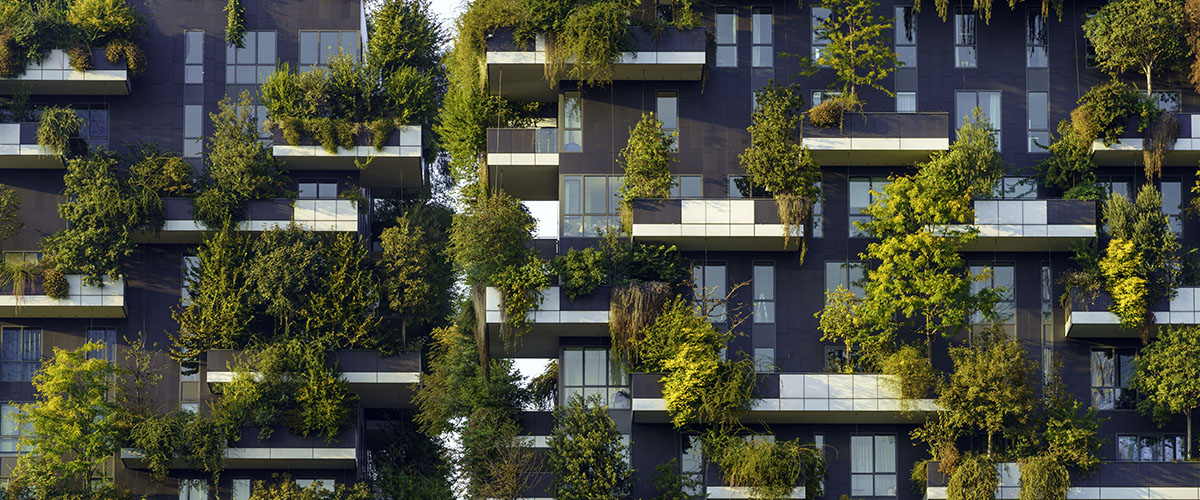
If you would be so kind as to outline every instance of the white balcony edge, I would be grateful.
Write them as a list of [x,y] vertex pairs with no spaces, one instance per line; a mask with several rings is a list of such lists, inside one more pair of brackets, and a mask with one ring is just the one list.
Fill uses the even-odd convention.
[[[348,371],[341,374],[341,378],[351,384],[415,384],[420,382],[420,372],[360,372]],[[236,375],[233,371],[211,371],[207,372],[206,379],[208,383],[231,383]],[[250,372],[252,376],[258,374]]]
[[[609,320],[609,310],[560,310],[559,287],[551,287],[543,292],[543,301],[539,309],[528,314],[527,318],[530,322],[545,324],[607,324]],[[503,320],[500,308],[500,295],[497,289],[493,287],[487,287],[485,291],[486,323],[499,323]]]
[[559,153],[487,153],[487,162],[489,166],[558,166],[560,163]]
[[[752,493],[751,488],[747,487],[721,486],[706,486],[707,499],[747,499],[756,498]],[[800,499],[805,498],[805,487],[796,487],[791,492],[788,498],[795,499]]]
[[[703,51],[638,51],[636,52],[623,52],[616,64],[631,65],[649,65],[653,64],[674,65],[702,65],[706,64],[707,53]],[[488,51],[486,61],[488,65],[541,65],[546,63],[546,53],[542,51]],[[574,61],[568,60],[566,64],[570,64]]]

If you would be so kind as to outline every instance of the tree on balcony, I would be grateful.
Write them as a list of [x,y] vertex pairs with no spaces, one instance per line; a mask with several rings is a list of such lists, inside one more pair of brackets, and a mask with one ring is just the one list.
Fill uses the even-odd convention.
[[227,97],[218,102],[218,112],[210,114],[214,133],[207,141],[207,175],[198,184],[198,194],[193,209],[196,219],[213,229],[234,225],[242,219],[246,201],[278,197],[287,179],[283,166],[276,161],[270,148],[260,141],[260,129],[253,111],[255,107],[249,93],[244,91],[236,102]]
[[1083,27],[1085,35],[1095,48],[1097,64],[1108,73],[1117,76],[1132,68],[1144,75],[1147,95],[1151,95],[1153,75],[1183,69],[1188,49],[1183,21],[1183,2],[1168,0],[1120,0],[1105,4],[1096,14],[1085,21]]
[[558,500],[587,500],[626,499],[630,497],[633,484],[633,471],[629,466],[626,458],[630,452],[628,446],[622,440],[622,435],[600,399],[594,396],[586,399],[575,395],[567,405],[556,408],[554,412],[555,426],[548,442],[549,447],[548,464],[551,477],[548,493]]
[[662,122],[652,112],[643,114],[641,118],[630,130],[627,145],[619,153],[618,162],[624,169],[624,181],[618,193],[620,200],[620,214],[622,227],[628,232],[632,226],[632,208],[634,199],[656,199],[667,198],[674,183],[670,170],[670,164],[675,160],[670,153],[676,140],[676,133],[664,131]]
[[1156,340],[1144,347],[1135,362],[1135,375],[1130,387],[1145,397],[1138,403],[1138,410],[1145,415],[1150,416],[1161,426],[1166,425],[1172,416],[1181,414],[1185,416],[1187,428],[1186,448],[1186,458],[1191,460],[1192,438],[1192,415],[1195,409],[1200,406],[1200,353],[1200,326],[1172,326],[1161,330]]
[[891,46],[891,31],[893,27],[890,16],[882,17],[872,14],[877,10],[878,2],[871,0],[822,0],[820,5],[830,11],[830,15],[824,19],[816,29],[816,36],[827,41],[817,61],[818,65],[832,67],[842,90],[841,98],[857,102],[857,87],[864,86],[874,88],[890,96],[895,96],[884,84],[888,77],[898,66],[897,55]]
[[1110,240],[1104,256],[1099,262],[1099,273],[1103,277],[1106,290],[1112,295],[1113,303],[1110,309],[1121,321],[1122,327],[1138,331],[1144,342],[1148,341],[1154,327],[1152,306],[1164,298],[1171,298],[1179,282],[1180,268],[1177,253],[1180,247],[1167,216],[1163,214],[1161,196],[1152,184],[1145,184],[1133,202],[1118,193],[1110,196],[1103,209],[1103,217]]

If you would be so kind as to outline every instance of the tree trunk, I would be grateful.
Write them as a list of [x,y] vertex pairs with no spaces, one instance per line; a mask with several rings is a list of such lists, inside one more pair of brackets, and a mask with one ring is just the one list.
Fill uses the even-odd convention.
[[989,431],[987,435],[987,454],[990,459],[992,457],[993,443],[993,439],[994,433]]
[[1188,409],[1186,413],[1187,427],[1187,433],[1185,447],[1185,458],[1189,460],[1191,459],[1190,451],[1192,447],[1192,409]]
[[1147,65],[1145,68],[1146,81],[1147,89],[1147,95],[1149,98],[1152,94],[1152,88],[1151,79],[1152,69],[1152,65]]
[[405,317],[402,321],[402,327],[401,331],[402,339],[402,343],[407,347],[407,327],[408,321]]
[[926,343],[927,359],[931,367],[933,366],[932,349],[933,334],[926,333]]
[[486,305],[486,293],[484,285],[480,284],[474,284],[471,288],[471,296],[475,319],[475,332],[474,332],[481,369],[483,374],[487,376],[490,358],[489,344],[487,330]]

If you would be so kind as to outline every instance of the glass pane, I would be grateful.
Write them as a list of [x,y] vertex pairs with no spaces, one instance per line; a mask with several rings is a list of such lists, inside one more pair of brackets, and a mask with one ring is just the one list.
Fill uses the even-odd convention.
[[956,67],[975,67],[977,64],[977,58],[975,46],[962,46],[955,49]]
[[202,135],[201,131],[202,127],[202,105],[185,105],[184,137],[187,138],[198,138]]
[[961,46],[974,46],[976,42],[976,19],[974,14],[956,14],[955,19],[955,44]]
[[875,482],[874,486],[875,490],[875,496],[896,496],[896,476],[892,474],[874,475]]
[[1092,405],[1101,410],[1111,410],[1115,408],[1115,395],[1113,390],[1093,387],[1092,392]]
[[198,84],[203,83],[203,66],[199,65],[189,65],[185,67],[185,84]]
[[765,44],[769,45],[773,43],[772,30],[772,9],[769,7],[755,7],[753,11],[752,21],[753,39],[753,44]]
[[673,93],[671,94],[660,94],[657,98],[657,117],[662,121],[664,129],[670,130],[674,130],[678,128],[677,106],[677,99]]
[[1000,92],[979,92],[979,105],[984,115],[988,120],[994,129],[999,129],[1001,125],[1001,117],[1000,96]]
[[721,67],[735,67],[737,64],[737,53],[735,45],[723,45],[717,47],[716,56],[716,66]]
[[1091,354],[1091,385],[1094,387],[1111,387],[1115,385],[1115,378],[1114,361],[1112,352],[1108,350],[1094,350]]
[[756,301],[754,304],[754,322],[762,324],[770,324],[775,322],[775,303],[772,301]]
[[860,213],[870,204],[870,194],[871,186],[869,178],[859,177],[850,179],[850,213]]
[[773,46],[754,46],[752,50],[752,67],[773,67]]
[[611,386],[629,386],[628,374],[623,363],[616,357],[609,357],[609,380],[608,384]]
[[754,300],[773,300],[775,297],[774,288],[775,286],[774,267],[769,265],[758,265],[754,267],[753,285],[754,284]]
[[631,400],[630,391],[623,389],[613,389],[609,388],[609,405],[610,409],[631,409]]
[[682,441],[681,462],[681,471],[685,473],[700,473],[703,469],[703,462],[701,449],[702,445],[699,436],[685,436]]
[[1046,130],[1048,127],[1048,113],[1047,92],[1028,92],[1028,106],[1027,110],[1028,116],[1028,128],[1031,130]]
[[903,66],[901,67],[912,68],[917,67],[917,51],[915,46],[901,46],[896,48],[898,60]]
[[298,198],[305,199],[313,199],[317,198],[317,193],[318,191],[316,182],[300,182],[298,185]]
[[581,151],[582,138],[583,136],[582,131],[578,130],[566,130],[563,134],[563,151],[570,152]]
[[705,266],[705,282],[706,292],[711,299],[718,300],[723,300],[726,295],[726,285],[725,266],[721,265],[717,266]]
[[240,65],[236,67],[235,80],[236,84],[243,85],[253,85],[257,83],[257,70],[256,66],[244,66]]
[[563,205],[565,214],[582,214],[582,178],[578,176],[566,176],[564,179]]
[[814,45],[825,45],[827,38],[818,35],[818,28],[825,19],[829,17],[830,13],[830,9],[819,7],[812,7],[811,10],[812,23],[811,25],[813,30],[812,39]]
[[300,47],[299,64],[307,66],[318,63],[318,53],[320,44],[319,37],[319,33],[314,31],[300,31]]
[[249,500],[251,484],[249,479],[233,479],[231,485],[231,491],[230,495],[232,500]]
[[252,64],[256,63],[257,49],[257,38],[256,33],[246,33],[243,39],[243,47],[237,49],[236,53],[237,59],[237,64]]
[[1162,461],[1161,437],[1156,436],[1141,436],[1139,439],[1139,461]]
[[339,36],[338,32],[320,32],[320,57],[319,62],[327,65],[338,52],[340,48]]
[[357,62],[359,54],[359,44],[360,40],[358,31],[341,31],[340,52],[349,56]]
[[333,199],[337,198],[337,183],[321,183],[318,187],[318,197],[324,199]]
[[203,64],[203,31],[187,31],[185,34],[185,64]]
[[716,39],[718,44],[736,44],[736,16],[733,8],[721,8],[717,10],[716,21]]
[[21,357],[21,343],[20,328],[3,328],[2,333],[2,345],[0,345],[0,353],[3,361],[19,361]]
[[873,491],[873,476],[868,474],[864,475],[854,474],[851,478],[851,494],[855,496],[874,496]]
[[851,473],[871,473],[874,469],[873,453],[874,453],[874,436],[851,436]]
[[1029,46],[1026,53],[1027,57],[1027,67],[1032,68],[1043,68],[1048,67],[1048,54],[1046,46]]
[[563,123],[565,128],[574,129],[582,128],[580,98],[578,95],[569,95],[564,97],[563,112]]
[[1169,215],[1179,214],[1181,211],[1181,182],[1165,181],[1161,183],[1162,207],[1163,212]]
[[563,352],[562,378],[564,386],[579,386],[583,384],[583,351],[576,349],[568,349]]
[[584,351],[584,384],[587,386],[602,386],[607,385],[607,366],[606,351],[599,349],[588,349]]
[[1135,367],[1134,363],[1135,355],[1133,352],[1118,352],[1117,358],[1118,370],[1118,386],[1122,388],[1129,388],[1135,372]]
[[582,217],[578,216],[567,216],[563,218],[562,231],[562,236],[567,237],[582,237],[582,223],[583,225]]
[[875,467],[874,471],[880,473],[895,473],[896,469],[895,465],[896,459],[895,452],[896,436],[875,436]]
[[843,263],[839,262],[826,262],[825,275],[825,283],[826,291],[831,291],[836,290],[838,286],[847,287],[845,267]]
[[685,198],[702,198],[702,183],[703,181],[701,176],[681,176],[679,183],[680,197]]
[[1136,447],[1136,440],[1135,436],[1118,436],[1117,441],[1117,460],[1137,460]]
[[912,113],[916,112],[916,92],[896,92],[896,111],[899,113]]
[[958,118],[955,124],[956,129],[962,126],[965,119],[970,119],[973,115],[973,109],[978,106],[977,96],[975,92],[956,92],[956,98],[955,111]]
[[276,34],[274,31],[258,32],[257,62],[260,64],[274,64],[276,60]]
[[608,187],[610,196],[608,213],[613,214],[617,212],[621,197],[619,193],[624,181],[624,176],[608,176]]
[[900,6],[895,8],[895,45],[915,45],[917,41],[917,19],[911,6]]
[[608,196],[607,187],[607,178],[600,176],[589,176],[584,178],[584,212],[588,214],[605,214],[608,212],[607,207]]

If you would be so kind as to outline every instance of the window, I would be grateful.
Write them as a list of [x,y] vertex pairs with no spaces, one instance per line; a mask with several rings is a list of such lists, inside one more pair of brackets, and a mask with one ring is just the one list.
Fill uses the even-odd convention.
[[825,346],[825,360],[824,371],[832,373],[862,373],[867,371],[867,366],[863,364],[863,358],[861,352],[857,349],[851,350],[848,354],[846,346]]
[[739,175],[728,176],[728,195],[731,199],[754,198],[773,198],[772,194],[760,185],[752,185],[750,177]]
[[190,298],[189,285],[189,280],[193,279],[193,275],[198,272],[200,262],[199,257],[186,255],[182,257],[181,270],[181,304],[186,307],[189,303]]
[[895,6],[895,48],[898,60],[904,68],[917,68],[917,17],[912,6]]
[[752,17],[752,67],[773,67],[773,12],[771,7],[754,7]]
[[240,48],[230,44],[226,46],[226,85],[250,85],[263,84],[275,68],[276,56],[276,31],[251,31],[244,34],[244,47]]
[[1116,194],[1121,195],[1131,200],[1132,190],[1131,192],[1132,181],[1130,178],[1122,177],[1099,177],[1098,184],[1105,188],[1106,195],[1110,196]]
[[[989,278],[981,281],[973,281],[971,285],[973,294],[979,293],[986,289],[992,289],[1000,295],[995,307],[995,315],[994,323],[1001,325],[1011,338],[1015,338],[1015,305],[1014,292],[1015,280],[1014,265],[1010,263],[990,263],[988,264],[974,264],[970,266],[971,273],[977,276],[985,273],[989,274]],[[972,315],[972,329],[973,333],[979,333],[991,326],[993,322],[983,317],[982,313],[977,312]]]
[[715,25],[716,33],[716,67],[737,67],[737,42],[736,38],[737,24],[736,7],[717,7],[716,12],[716,21]]
[[298,194],[298,198],[303,199],[336,199],[338,195],[337,183],[336,179],[301,179],[298,184],[299,189]]
[[861,283],[866,273],[866,268],[864,262],[854,261],[827,261],[825,265],[825,291],[830,292],[836,290],[839,286],[850,291],[860,297],[865,296],[865,291]]
[[977,20],[974,14],[970,9],[956,8],[955,15],[955,67],[962,68],[977,68]]
[[332,479],[294,479],[295,484],[301,488],[307,488],[314,484],[318,484],[317,488],[326,491],[333,491],[336,485],[336,481]]
[[1050,262],[1042,261],[1040,270],[1041,328],[1042,354],[1043,390],[1048,387],[1055,374],[1054,365],[1054,314],[1055,297],[1053,292],[1054,280]]
[[181,365],[179,391],[180,409],[195,414],[199,413],[200,391],[200,375],[197,367],[188,367]]
[[700,436],[683,434],[681,444],[680,472],[689,488],[685,493],[690,496],[702,496],[704,492],[704,459],[702,451],[703,445]]
[[98,146],[107,146],[109,133],[109,122],[107,105],[84,105],[76,106],[74,110],[82,121],[78,134],[74,137],[81,139],[93,150]]
[[1154,91],[1151,95],[1157,108],[1161,111],[1176,112],[1180,111],[1181,94],[1177,91]]
[[[811,237],[814,238],[823,238],[823,231],[824,213],[823,215],[824,198],[823,193],[813,205],[812,213],[813,221],[813,229]],[[822,186],[822,181],[817,181],[814,186],[820,191]]]
[[866,230],[858,228],[856,223],[869,222],[870,216],[866,214],[866,209],[873,202],[883,195],[884,188],[889,182],[886,177],[850,177],[849,213],[849,231],[851,237],[870,237]]
[[1026,13],[1026,52],[1027,68],[1046,68],[1048,64],[1048,53],[1047,46],[1048,40],[1046,23],[1040,9],[1029,8]]
[[754,292],[753,305],[754,323],[762,323],[766,324],[775,323],[775,275],[773,263],[755,263],[753,273],[753,288]]
[[699,175],[681,175],[677,176],[673,176],[673,183],[669,191],[669,198],[680,199],[680,198],[689,199],[702,198],[702,191],[703,177]]
[[987,119],[994,131],[997,148],[1001,145],[1001,104],[1000,91],[958,91],[956,95],[956,113],[958,117],[955,127],[961,127],[965,119],[973,119],[974,108],[980,108],[983,118]]
[[16,327],[3,327],[0,342],[0,381],[31,381],[34,374],[40,366],[42,332],[42,328]]
[[775,363],[775,348],[771,347],[754,348],[754,358],[753,360],[756,372],[761,373],[769,373],[777,370],[777,366]]
[[1161,182],[1162,210],[1168,218],[1171,230],[1178,236],[1182,236],[1182,193],[1180,181],[1171,181],[1165,180]]
[[179,500],[207,500],[208,494],[208,488],[207,481],[203,479],[179,479]]
[[812,96],[813,106],[819,105],[823,101],[831,99],[840,95],[842,93],[839,91],[822,90],[820,91],[813,91]]
[[251,493],[251,479],[232,479],[230,495],[231,500],[249,500]]
[[851,496],[896,496],[896,439],[894,435],[851,435]]
[[563,177],[563,211],[562,234],[567,237],[600,237],[602,231],[619,228],[620,224],[618,213],[619,200],[618,193],[623,183],[623,176],[586,176],[572,175]]
[[896,92],[896,113],[915,113],[917,110],[917,105],[916,92]]
[[1151,434],[1147,435],[1117,435],[1117,460],[1124,461],[1165,462],[1186,460],[1186,453],[1187,449],[1184,435],[1163,434]]
[[1126,409],[1134,409],[1136,401],[1136,394],[1128,387],[1134,375],[1134,362],[1136,349],[1095,348],[1091,352],[1091,384],[1092,406],[1101,410]]
[[16,404],[8,403],[4,403],[0,405],[0,453],[6,454],[17,453],[20,439],[22,435],[29,434],[33,431],[31,423],[20,424],[17,420],[17,414],[21,412]]
[[577,152],[582,150],[582,141],[583,137],[582,126],[582,100],[579,92],[566,92],[562,98],[562,108],[561,112],[562,120],[562,146],[559,151],[568,152]]
[[[811,56],[814,63],[818,62],[824,49],[828,42],[828,38],[822,35],[822,24],[830,15],[830,10],[822,7],[811,7]],[[820,103],[814,102],[814,106]]]
[[724,322],[726,318],[726,307],[725,300],[727,292],[726,285],[726,267],[722,264],[693,265],[694,300],[698,307],[709,310],[709,318],[712,323]]
[[[327,64],[340,54],[345,54],[357,62],[359,55],[359,35],[357,31],[300,31],[300,46],[299,63],[301,71],[308,71],[314,66],[323,66]],[[273,59],[270,64],[275,64]]]
[[199,157],[203,148],[202,143],[202,130],[203,116],[202,105],[184,105],[183,148],[183,157]]
[[573,397],[578,396],[588,398],[598,396],[602,403],[612,409],[631,409],[629,379],[625,367],[618,358],[611,356],[607,348],[567,348],[563,350],[562,371],[562,383],[563,387],[561,404],[568,404]]
[[997,185],[994,194],[995,198],[1012,200],[1021,199],[1037,199],[1037,182],[1035,177],[1003,177]]
[[657,117],[662,123],[663,131],[673,136],[670,151],[678,151],[679,138],[678,123],[678,104],[677,93],[672,91],[659,91],[656,96],[656,113]]
[[1048,125],[1048,92],[1027,92],[1027,112],[1028,152],[1045,152],[1050,140]]
[[87,342],[99,344],[104,348],[87,353],[87,359],[101,359],[109,361],[115,361],[114,354],[114,348],[116,344],[116,329],[112,327],[88,327],[86,331]]
[[185,33],[185,63],[184,84],[202,84],[204,68],[203,63],[203,47],[204,31],[200,30],[187,30]]

